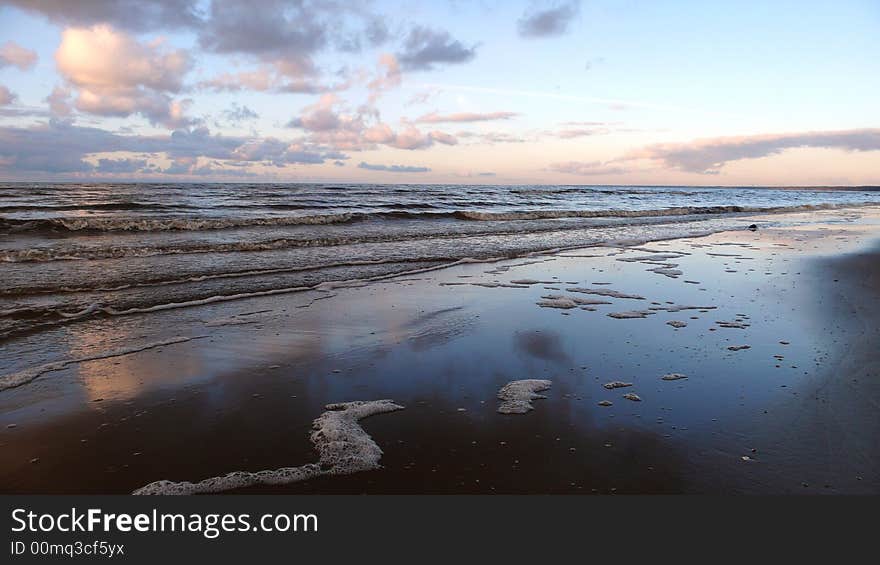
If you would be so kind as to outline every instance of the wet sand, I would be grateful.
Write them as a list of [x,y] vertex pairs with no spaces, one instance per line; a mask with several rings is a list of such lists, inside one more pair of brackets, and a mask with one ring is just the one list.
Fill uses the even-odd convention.
[[[877,355],[880,278],[880,215],[875,208],[793,215],[797,226],[725,232],[707,237],[569,251],[495,263],[473,263],[379,281],[139,315],[89,320],[4,344],[0,380],[53,362],[59,366],[0,394],[0,491],[19,493],[128,493],[159,480],[196,482],[238,471],[257,472],[310,465],[318,461],[312,425],[334,403],[388,399],[405,408],[364,418],[358,423],[382,451],[378,469],[347,473],[315,473],[300,482],[251,486],[229,492],[293,493],[880,493],[880,359]],[[525,413],[500,414],[499,389],[525,378],[551,381]],[[632,386],[605,388],[615,380]]]

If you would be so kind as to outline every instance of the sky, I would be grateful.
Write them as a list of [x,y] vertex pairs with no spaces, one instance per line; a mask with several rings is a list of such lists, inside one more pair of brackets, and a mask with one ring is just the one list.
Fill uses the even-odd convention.
[[824,185],[880,185],[880,4],[879,0],[712,2],[680,0],[453,1],[223,0],[0,0],[0,181],[321,182],[540,184]]

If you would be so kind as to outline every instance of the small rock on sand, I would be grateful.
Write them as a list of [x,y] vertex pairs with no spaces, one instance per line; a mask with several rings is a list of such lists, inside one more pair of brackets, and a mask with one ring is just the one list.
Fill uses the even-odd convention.
[[603,387],[609,390],[619,388],[628,387],[632,386],[632,383],[628,383],[620,381],[614,381],[603,384]]
[[687,327],[688,324],[686,322],[682,321],[674,320],[670,320],[672,321],[667,321],[666,324],[671,326],[675,328],[680,328]]

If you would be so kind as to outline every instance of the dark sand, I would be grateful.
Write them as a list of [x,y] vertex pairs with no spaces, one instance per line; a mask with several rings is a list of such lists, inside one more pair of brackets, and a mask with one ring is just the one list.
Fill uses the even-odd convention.
[[[880,360],[877,355],[880,282],[880,218],[874,210],[805,214],[803,227],[723,233],[704,238],[650,243],[633,248],[599,247],[497,263],[470,264],[364,285],[83,322],[3,346],[1,377],[35,366],[184,336],[199,338],[123,355],[72,364],[0,393],[0,491],[18,493],[127,493],[156,480],[196,481],[233,472],[296,467],[318,460],[308,434],[328,403],[391,398],[406,409],[368,417],[359,423],[384,452],[379,470],[234,491],[271,493],[880,493]],[[498,390],[507,383],[519,379],[550,379],[552,385],[526,414],[498,414]],[[537,305],[548,294],[610,302],[562,308]],[[644,300],[565,291],[574,287],[643,296]],[[618,380],[634,386],[609,390],[601,385]],[[619,312],[643,312],[645,317],[609,317]],[[669,373],[683,373],[687,379],[662,380]],[[622,398],[637,393],[641,403]]]

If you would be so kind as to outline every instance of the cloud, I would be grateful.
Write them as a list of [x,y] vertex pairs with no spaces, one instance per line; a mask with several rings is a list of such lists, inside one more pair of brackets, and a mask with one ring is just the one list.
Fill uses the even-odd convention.
[[577,128],[575,129],[566,129],[553,132],[552,135],[564,139],[569,139],[573,138],[597,135],[604,135],[612,132],[606,128]]
[[420,104],[424,104],[434,97],[439,94],[440,90],[438,89],[431,89],[422,91],[413,93],[409,99],[406,103],[407,106],[417,105]]
[[726,163],[746,159],[754,159],[778,154],[788,149],[802,147],[833,148],[851,151],[871,151],[880,150],[880,129],[852,129],[854,130],[822,131],[702,139],[687,143],[651,145],[628,155],[628,159],[648,159],[660,161],[664,166],[690,172],[709,174],[717,173]]
[[369,103],[374,104],[383,93],[394,88],[399,87],[402,81],[402,76],[400,66],[396,57],[393,54],[387,53],[381,55],[378,62],[379,70],[376,77],[366,85],[370,92]]
[[[243,0],[219,0],[211,3],[207,16],[198,32],[198,42],[202,48],[213,53],[246,56],[268,68],[271,78],[260,90],[273,89],[284,92],[313,93],[348,88],[346,83],[333,86],[322,85],[315,81],[321,73],[314,61],[314,57],[323,51],[334,48],[346,52],[358,52],[363,42],[374,47],[387,41],[389,33],[382,18],[371,13],[360,3],[340,2],[333,0],[263,0],[257,4]],[[215,80],[215,88],[233,89],[254,86],[245,75],[230,75]]]
[[340,129],[344,121],[350,121],[340,116],[336,111],[334,107],[339,101],[338,96],[331,94],[326,94],[321,96],[318,102],[305,108],[301,116],[292,120],[288,125],[290,127],[295,127],[315,132],[329,131]]
[[458,141],[456,137],[450,134],[445,133],[440,131],[434,130],[429,133],[430,138],[434,141],[442,144],[449,145],[457,145]]
[[70,104],[71,91],[68,87],[56,86],[45,100],[49,105],[49,109],[51,114],[56,117],[67,117],[72,114],[73,110]]
[[246,121],[254,120],[259,118],[259,114],[245,105],[240,105],[234,102],[231,107],[223,111],[222,115],[224,119],[231,123],[236,124]]
[[3,2],[26,11],[42,15],[50,21],[64,26],[87,27],[95,24],[106,23],[128,31],[141,32],[164,28],[175,29],[190,27],[197,27],[200,23],[196,0],[86,0],[82,1],[70,0],[7,0]]
[[142,171],[147,168],[147,159],[130,159],[126,158],[120,159],[114,159],[102,158],[98,160],[97,164],[94,168],[94,172],[99,173],[110,173],[114,174],[127,173],[133,173]]
[[348,84],[344,83],[332,85],[322,83],[314,76],[312,71],[303,71],[302,76],[291,76],[280,73],[278,64],[265,64],[254,70],[222,73],[210,79],[202,81],[197,84],[198,88],[220,92],[235,92],[246,90],[261,92],[278,92],[312,94],[319,94],[347,88]]
[[[201,170],[204,161],[209,160],[215,165],[210,172],[218,174],[217,166],[241,167],[258,163],[278,167],[296,164],[319,164],[329,160],[345,160],[347,156],[325,147],[299,141],[285,141],[272,138],[242,137],[213,135],[204,127],[187,130],[177,130],[168,135],[123,135],[97,128],[77,126],[65,121],[52,120],[48,123],[27,128],[15,127],[0,127],[0,172],[13,173],[73,173],[110,172],[112,168],[121,169],[131,166],[132,162],[118,163],[118,159],[104,158],[102,154],[123,152],[136,153],[144,160],[147,156],[164,158],[176,163],[169,169],[161,170],[147,164],[152,172],[174,174],[208,174],[208,170]],[[95,156],[99,159],[97,166],[89,160]],[[103,165],[101,158],[109,159]]]
[[518,32],[521,37],[528,38],[542,38],[562,35],[567,31],[570,21],[579,13],[580,2],[576,0],[567,2],[542,10],[533,9],[526,12],[517,22]]
[[218,53],[245,53],[276,58],[288,57],[301,60],[326,45],[328,37],[327,26],[319,17],[322,2],[284,2],[277,0],[264,0],[258,7],[249,2],[221,1],[212,2],[208,16],[199,36],[199,43],[207,50]]
[[378,112],[370,106],[363,106],[355,112],[347,112],[340,108],[341,100],[334,94],[325,94],[314,104],[306,107],[299,116],[292,119],[286,126],[306,131],[309,142],[327,145],[338,150],[356,151],[373,149],[378,145],[384,145],[396,148],[410,150],[426,149],[437,143],[449,145],[456,145],[457,141],[456,137],[440,131],[425,132],[408,122],[404,122],[400,129],[396,130],[379,119]]
[[518,113],[510,112],[474,113],[467,112],[441,115],[434,112],[422,116],[415,121],[422,123],[466,122],[476,122],[500,120],[506,120],[518,116]]
[[171,128],[191,123],[183,116],[187,101],[174,101],[168,94],[180,92],[184,75],[191,69],[191,61],[187,52],[181,49],[167,49],[158,41],[145,44],[106,25],[97,25],[90,28],[67,28],[62,34],[62,41],[55,55],[58,70],[68,85],[76,89],[75,107],[81,111],[97,115],[126,117],[135,114],[143,115],[152,123],[165,125]]
[[455,134],[457,138],[468,139],[474,140],[478,143],[494,144],[499,143],[522,143],[530,141],[537,141],[538,138],[534,136],[530,138],[505,132],[479,132],[460,131]]
[[583,162],[575,161],[553,163],[547,167],[548,169],[555,172],[584,176],[619,174],[630,173],[636,171],[633,169],[616,165],[610,164],[606,162],[598,161]]
[[271,71],[267,68],[261,68],[253,71],[243,71],[235,73],[223,73],[211,79],[198,83],[198,87],[210,90],[232,92],[243,90],[267,91],[272,87],[275,80]]
[[614,126],[620,125],[624,122],[612,122],[590,121],[567,121],[565,122],[561,122],[560,125],[567,126],[584,126],[591,127]]
[[33,68],[39,58],[35,51],[24,48],[11,41],[6,41],[0,48],[0,68],[8,66],[14,66],[23,71]]
[[4,86],[0,84],[0,106],[8,105],[12,103],[17,99],[17,95]]
[[404,69],[411,70],[432,70],[436,64],[459,64],[468,62],[474,59],[476,55],[476,44],[469,47],[454,38],[447,31],[441,30],[435,30],[422,26],[416,26],[411,29],[404,42],[402,51],[397,56]]
[[418,173],[431,172],[430,168],[422,166],[389,165],[375,164],[370,164],[362,161],[358,166],[358,168],[375,171],[380,171],[402,173]]

